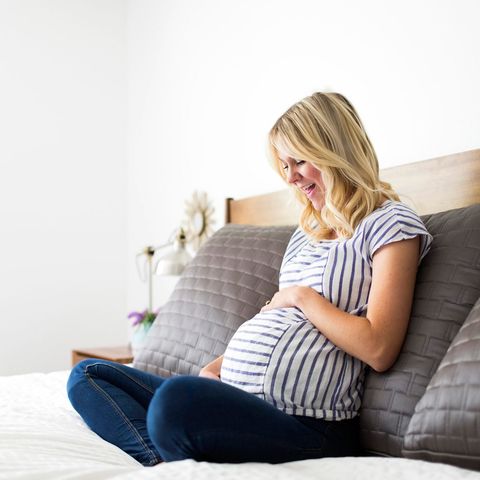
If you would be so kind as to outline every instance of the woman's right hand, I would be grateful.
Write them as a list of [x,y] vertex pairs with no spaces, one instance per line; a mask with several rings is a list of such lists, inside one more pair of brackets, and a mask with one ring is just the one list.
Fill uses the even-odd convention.
[[223,359],[223,355],[222,355],[202,368],[199,373],[200,377],[208,378],[220,381],[220,377],[221,367]]
[[220,377],[217,375],[203,368],[204,369],[201,369],[198,375],[200,377],[208,378],[220,381]]

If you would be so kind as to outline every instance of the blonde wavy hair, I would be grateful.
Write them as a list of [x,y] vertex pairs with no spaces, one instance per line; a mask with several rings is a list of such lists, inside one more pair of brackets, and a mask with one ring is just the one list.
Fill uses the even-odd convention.
[[381,205],[385,197],[392,200],[400,199],[389,183],[380,180],[377,156],[357,113],[351,104],[343,95],[336,93],[322,93],[318,92],[298,102],[288,109],[276,122],[269,133],[269,144],[270,158],[274,167],[286,182],[286,174],[279,156],[279,150],[286,153],[294,160],[306,160],[321,171],[325,189],[324,195],[325,201],[321,211],[316,211],[308,198],[294,186],[296,198],[305,206],[300,218],[300,225],[308,235],[317,240],[327,239],[336,233],[339,238],[351,238],[355,229],[364,218]]

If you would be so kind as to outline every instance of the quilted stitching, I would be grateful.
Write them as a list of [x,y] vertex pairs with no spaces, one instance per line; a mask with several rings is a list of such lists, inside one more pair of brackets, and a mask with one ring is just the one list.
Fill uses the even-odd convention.
[[417,405],[405,436],[403,453],[405,457],[445,462],[468,468],[480,469],[480,424],[478,420],[480,412],[480,378],[478,374],[480,366],[480,298],[470,313],[448,350],[437,371],[429,384],[423,397]]
[[422,217],[427,228],[434,237],[432,247],[419,268],[409,330],[400,355],[396,363],[388,372],[380,374],[372,371],[367,376],[365,393],[360,417],[362,440],[367,450],[378,454],[400,456],[404,436],[415,408],[448,348],[480,294],[480,204]]
[[232,335],[242,323],[255,315],[269,298],[278,290],[278,275],[284,252],[295,227],[261,227],[234,225],[226,225],[212,236],[185,271],[166,305],[162,309],[148,335],[145,345],[134,361],[134,367],[164,376],[183,374],[198,374],[199,368],[223,353]]

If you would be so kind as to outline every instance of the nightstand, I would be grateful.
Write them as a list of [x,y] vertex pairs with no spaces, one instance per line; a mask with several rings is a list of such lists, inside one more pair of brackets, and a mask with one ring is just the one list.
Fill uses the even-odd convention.
[[131,363],[133,360],[133,354],[130,346],[125,346],[101,347],[72,350],[72,366],[73,366],[82,360],[89,358],[95,358],[112,361],[124,364]]

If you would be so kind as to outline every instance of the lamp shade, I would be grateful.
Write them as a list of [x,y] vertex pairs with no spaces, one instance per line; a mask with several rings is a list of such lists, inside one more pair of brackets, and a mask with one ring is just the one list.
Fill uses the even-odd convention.
[[171,252],[172,253],[167,254],[158,260],[157,266],[155,271],[156,275],[180,275],[191,258],[187,251],[183,249],[183,250]]
[[160,257],[157,262],[155,270],[155,274],[160,275],[180,275],[183,271],[188,262],[192,259],[191,255],[186,251],[186,240],[182,231],[177,237],[173,243],[173,251],[170,252]]

